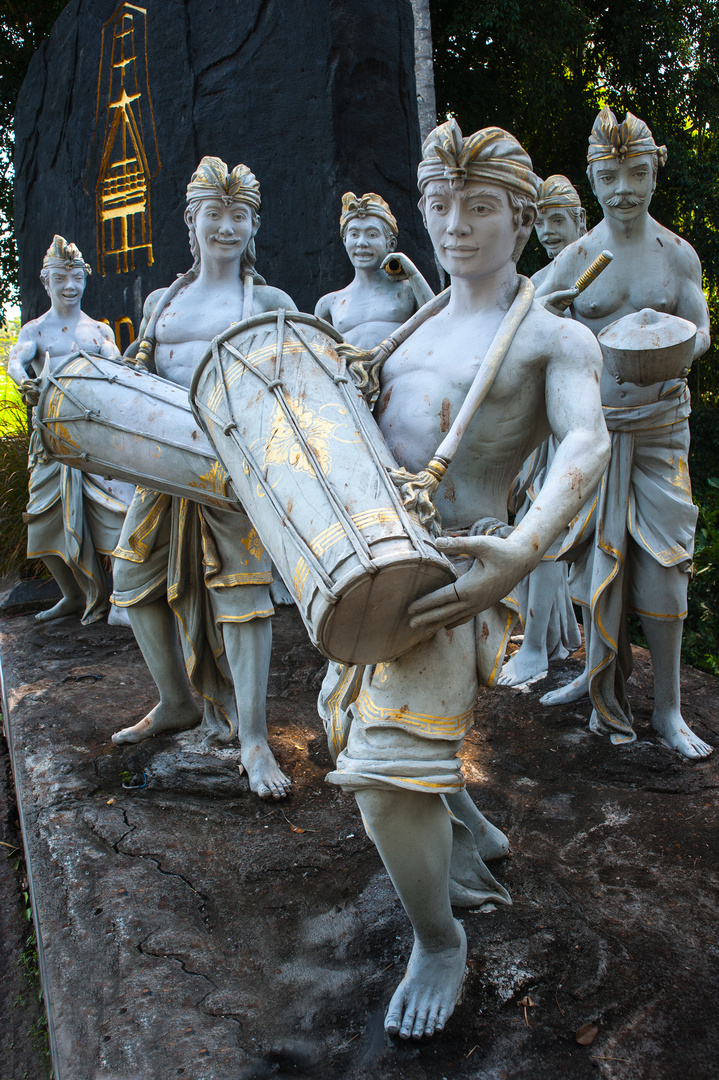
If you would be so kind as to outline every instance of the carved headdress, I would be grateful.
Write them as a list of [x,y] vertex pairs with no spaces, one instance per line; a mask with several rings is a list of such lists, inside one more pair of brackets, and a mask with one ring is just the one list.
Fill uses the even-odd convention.
[[251,206],[253,210],[259,211],[261,200],[259,183],[247,165],[239,164],[230,172],[225,162],[216,157],[204,156],[187,186],[187,202],[199,199],[220,198],[227,205],[237,202],[244,202]]
[[558,208],[581,208],[580,196],[569,180],[560,173],[549,177],[540,183],[537,195],[537,209],[540,214],[545,214],[549,209]]
[[609,107],[605,105],[596,118],[589,139],[588,159],[589,165],[597,161],[611,159],[622,161],[626,158],[647,154],[656,154],[658,165],[665,165],[667,158],[667,148],[656,144],[651,131],[645,122],[628,111],[623,122],[619,125],[615,115]]
[[418,184],[421,194],[433,180],[448,180],[452,188],[461,188],[465,181],[483,181],[508,188],[511,193],[528,198],[534,204],[540,179],[533,171],[531,159],[514,136],[499,127],[485,128],[464,139],[457,120],[453,118],[432,131],[423,144],[423,156],[418,168]]
[[42,270],[46,271],[51,268],[71,269],[75,267],[82,268],[87,275],[91,274],[91,266],[85,262],[81,252],[74,243],[68,243],[62,235],[56,234],[43,259]]
[[349,221],[356,217],[363,218],[369,216],[378,217],[387,225],[393,236],[397,237],[398,229],[396,220],[387,202],[380,196],[372,192],[366,193],[360,197],[356,196],[353,192],[346,192],[342,198],[342,212],[340,218],[340,232],[343,237]]

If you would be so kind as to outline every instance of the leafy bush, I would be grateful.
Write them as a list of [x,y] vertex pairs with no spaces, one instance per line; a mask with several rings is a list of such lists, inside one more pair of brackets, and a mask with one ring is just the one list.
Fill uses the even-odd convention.
[[700,494],[695,493],[695,500],[700,510],[695,543],[694,572],[689,586],[688,615],[684,628],[682,658],[688,663],[719,676],[719,478],[711,477]]

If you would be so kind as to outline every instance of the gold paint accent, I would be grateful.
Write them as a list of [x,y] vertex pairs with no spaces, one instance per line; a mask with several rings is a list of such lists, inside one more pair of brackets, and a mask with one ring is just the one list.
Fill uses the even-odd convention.
[[[278,465],[287,465],[294,469],[315,476],[315,468],[303,449],[302,444],[287,420],[281,404],[277,401],[266,447],[263,468],[271,464]],[[298,425],[304,434],[306,442],[313,450],[324,475],[330,474],[332,457],[329,443],[335,429],[339,426],[337,422],[326,419],[303,405],[299,400],[288,397],[284,401],[295,417]]]
[[387,724],[420,733],[426,737],[437,737],[447,739],[462,738],[471,725],[473,717],[473,706],[461,714],[449,717],[442,717],[411,712],[403,707],[390,709],[374,704],[368,691],[364,689],[357,699],[356,707],[365,725]]
[[[399,515],[393,508],[369,509],[351,516],[351,520],[360,531],[368,529],[374,525],[399,523]],[[316,556],[320,557],[331,547],[346,537],[346,531],[342,523],[336,523],[319,533],[310,543],[309,547]],[[303,588],[309,574],[309,568],[304,558],[300,558],[296,566],[293,578],[293,589],[298,600],[301,599]]]
[[[189,481],[188,486],[200,490],[204,492],[227,496],[227,486],[228,474],[220,464],[219,461],[215,461],[209,471],[201,475],[197,481]],[[211,500],[212,505],[222,508],[226,506],[225,502],[221,500]]]
[[[97,97],[95,131],[90,158],[90,168],[94,158],[98,269],[103,276],[114,267],[116,273],[125,273],[136,268],[135,253],[145,252],[148,267],[153,264],[150,200],[150,180],[161,168],[149,87],[146,34],[146,9],[127,2],[121,4],[103,27]],[[100,156],[94,153],[95,143],[100,135],[101,113],[105,114]]]
[[[675,478],[669,481],[671,485],[677,488],[691,501],[692,495],[690,477],[688,468],[688,464],[685,458],[680,456],[676,466],[676,474]],[[675,467],[673,458],[669,463],[670,468]]]

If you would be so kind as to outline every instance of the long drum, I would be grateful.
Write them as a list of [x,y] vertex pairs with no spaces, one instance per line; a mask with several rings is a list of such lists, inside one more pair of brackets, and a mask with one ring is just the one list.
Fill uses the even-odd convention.
[[68,357],[44,380],[33,421],[48,455],[74,468],[188,498],[203,504],[235,510],[241,509],[228,476],[192,414],[186,388],[119,362],[81,352]]
[[346,374],[346,366],[333,347],[341,338],[330,324],[304,313],[279,311],[260,314],[231,327],[215,339],[195,370],[190,392],[193,410],[230,475],[236,492],[268,552],[294,596],[313,642],[330,659],[354,665],[393,660],[424,637],[409,626],[408,607],[412,601],[455,580],[453,566],[437,551],[428,533],[407,513],[387,472],[396,464],[364,400]]

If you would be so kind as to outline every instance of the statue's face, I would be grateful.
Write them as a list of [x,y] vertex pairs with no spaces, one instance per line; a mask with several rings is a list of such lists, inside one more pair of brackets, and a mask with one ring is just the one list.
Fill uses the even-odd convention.
[[579,237],[580,233],[579,225],[568,209],[561,207],[553,207],[547,209],[545,213],[538,213],[535,225],[537,236],[550,259],[554,258],[559,252]]
[[343,242],[352,265],[356,268],[374,270],[379,268],[383,260],[395,248],[395,237],[388,237],[387,230],[381,219],[375,216],[369,215],[363,218],[355,217],[350,220],[345,231]]
[[452,277],[467,278],[484,276],[504,267],[511,260],[518,237],[519,226],[514,223],[514,212],[510,204],[507,190],[501,186],[484,183],[465,183],[462,188],[451,188],[448,180],[429,183],[420,204],[424,219],[440,264]]
[[195,214],[194,223],[202,260],[221,260],[225,262],[239,261],[258,228],[253,221],[251,208],[246,203],[234,202],[227,206],[219,197],[218,199],[202,199]]
[[85,290],[86,276],[84,269],[80,267],[65,268],[61,267],[51,267],[49,270],[46,288],[54,305],[62,307],[79,307]]
[[593,190],[601,206],[606,217],[622,222],[632,221],[648,211],[655,185],[652,154],[644,154],[626,158],[622,161],[611,159],[594,163],[590,167],[590,178]]

